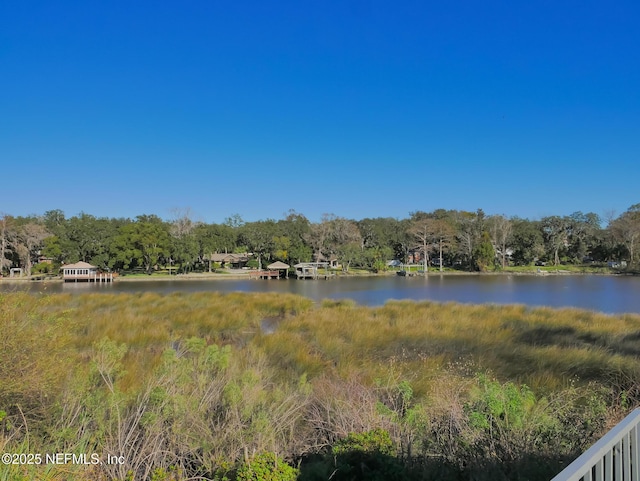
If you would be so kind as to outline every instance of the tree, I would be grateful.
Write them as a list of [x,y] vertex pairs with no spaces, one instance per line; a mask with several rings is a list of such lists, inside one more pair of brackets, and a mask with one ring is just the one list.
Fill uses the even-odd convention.
[[291,239],[286,236],[275,236],[272,238],[273,246],[273,258],[283,261],[288,261],[289,259],[291,244]]
[[309,230],[305,237],[306,241],[312,250],[314,258],[318,261],[326,251],[331,233],[331,221],[337,217],[333,214],[323,214],[319,223],[313,223],[309,226]]
[[387,260],[391,259],[394,253],[391,247],[383,246],[381,247],[373,247],[364,249],[362,253],[362,260],[363,266],[373,272],[383,271],[387,269]]
[[11,244],[11,238],[15,235],[13,231],[13,218],[7,214],[3,214],[0,218],[0,275],[2,275],[3,270],[10,268],[12,264],[11,260],[7,256],[12,255]]
[[507,252],[509,244],[510,243],[513,230],[513,226],[511,221],[502,215],[497,215],[489,218],[488,220],[489,232],[496,254],[500,256],[502,269],[504,269],[506,265]]
[[459,253],[469,269],[474,268],[474,251],[477,245],[481,240],[484,231],[485,215],[482,209],[478,209],[475,213],[463,211],[455,213],[456,225],[456,235],[458,242]]
[[193,265],[199,256],[199,246],[193,231],[196,225],[191,218],[191,213],[190,209],[182,210],[174,209],[175,218],[171,223],[169,229],[171,237],[171,260],[179,262],[182,270],[186,273],[189,268]]
[[431,227],[432,237],[434,242],[437,247],[439,255],[439,269],[441,273],[443,270],[443,252],[451,247],[455,234],[455,229],[451,223],[445,218],[437,218],[432,220]]
[[225,218],[224,224],[234,229],[237,229],[245,225],[245,221],[242,218],[240,214],[236,213],[229,217]]
[[512,247],[513,251],[512,258],[516,265],[529,265],[533,263],[536,258],[538,258],[544,254],[544,241],[542,235],[542,231],[538,222],[531,221],[526,219],[520,219],[516,218],[512,220]]
[[257,258],[258,262],[258,268],[262,270],[262,259],[265,258],[269,259],[273,252],[274,245],[273,240],[275,233],[275,222],[270,219],[264,221],[252,222],[244,224],[240,229],[239,238],[239,243],[246,246]]
[[82,213],[69,219],[66,223],[65,233],[70,245],[69,259],[64,259],[68,262],[75,262],[79,261],[90,262],[95,246],[96,241],[100,242],[96,235],[95,229],[96,219],[94,216],[85,213]]
[[410,249],[415,245],[415,238],[409,233],[411,225],[411,221],[408,219],[403,219],[398,221],[395,239],[394,240],[394,253],[399,260],[400,258],[403,262],[407,262]]
[[362,249],[367,250],[374,249],[374,252],[382,253],[386,256],[384,260],[389,260],[394,258],[399,259],[406,260],[407,253],[414,241],[408,231],[409,220],[400,220],[392,218],[366,218],[356,223],[361,234]]
[[601,221],[600,217],[594,213],[589,213],[585,214],[579,211],[569,215],[568,239],[569,237],[568,254],[575,262],[582,262],[584,258],[591,254],[599,240],[601,229],[600,225]]
[[[197,224],[194,230],[194,233],[198,248],[199,255],[201,259],[210,259],[212,253],[228,252],[232,252],[236,246],[237,242],[237,238],[236,233],[233,228],[225,224]],[[211,273],[211,262],[209,262],[209,270]]]
[[608,228],[612,233],[613,237],[625,247],[628,253],[629,264],[633,264],[637,256],[637,246],[640,239],[640,204],[635,204],[611,223]]
[[[346,262],[346,269],[348,270],[350,263],[361,257],[361,246],[362,242],[360,233],[355,222],[346,218],[338,217],[334,217],[329,223],[329,235],[327,247],[329,255],[335,255],[339,258],[341,263]],[[355,254],[353,247],[357,247],[360,252]],[[347,248],[350,244],[352,248]]]
[[[286,214],[284,219],[277,222],[276,227],[280,240],[274,242],[281,246],[276,245],[276,249],[280,251],[280,254],[284,254],[283,243],[287,244],[286,248],[287,260],[294,263],[301,262],[307,262],[311,260],[312,254],[311,248],[307,244],[305,240],[309,234],[310,230],[310,222],[305,216],[291,209]],[[276,256],[285,260],[284,257],[279,257],[276,253]]]
[[43,240],[51,235],[43,225],[33,222],[29,222],[19,227],[16,234],[14,242],[14,248],[20,259],[25,270],[27,276],[31,276],[32,258],[37,255],[42,245]]
[[422,248],[422,254],[424,267],[424,271],[428,272],[428,266],[429,252],[431,248],[432,234],[432,220],[425,212],[415,212],[411,214],[412,219],[408,233],[413,236],[417,243],[417,247]]
[[153,215],[147,216],[143,215],[137,217],[138,222],[135,223],[136,229],[136,234],[135,241],[141,253],[146,273],[150,275],[154,267],[159,261],[162,256],[167,254],[169,249],[169,235],[167,227],[157,216]]
[[162,257],[169,254],[170,245],[169,230],[167,226],[161,219],[154,215],[141,215],[136,218],[136,222],[127,223],[121,226],[111,245],[111,254],[124,269],[140,266],[144,267],[146,273],[150,275],[154,267]]
[[560,265],[560,252],[569,246],[569,239],[570,219],[566,217],[554,216],[550,216],[542,219],[541,222],[541,226],[547,252],[548,252],[553,259],[554,266]]
[[88,262],[104,268],[108,267],[111,263],[110,245],[118,231],[118,226],[122,224],[123,220],[100,218],[84,213],[78,215],[65,220],[61,211],[48,211],[44,221],[56,239],[49,242],[46,247],[48,255],[55,258],[60,263],[71,263],[81,261]]
[[341,265],[344,272],[348,272],[351,265],[354,264],[362,264],[363,260],[363,251],[359,243],[355,242],[348,242],[348,243],[340,245],[337,250],[337,254],[340,260]]
[[493,264],[495,257],[495,252],[489,235],[487,232],[483,232],[480,243],[474,248],[473,255],[474,264],[479,271],[486,271],[489,266]]

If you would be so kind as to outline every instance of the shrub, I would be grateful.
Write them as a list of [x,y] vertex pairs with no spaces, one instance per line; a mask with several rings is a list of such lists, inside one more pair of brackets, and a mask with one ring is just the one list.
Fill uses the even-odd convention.
[[34,275],[35,274],[49,273],[53,271],[53,266],[52,264],[43,262],[44,263],[39,263],[33,266],[31,271]]
[[333,446],[332,451],[334,455],[341,455],[356,451],[363,453],[377,453],[387,455],[395,455],[392,441],[388,431],[381,429],[375,429],[370,431],[362,433],[351,433],[344,439],[339,441]]
[[237,471],[236,477],[236,481],[294,481],[298,475],[298,470],[292,467],[282,460],[278,459],[277,455],[272,452],[266,452],[255,457],[247,463],[243,463]]

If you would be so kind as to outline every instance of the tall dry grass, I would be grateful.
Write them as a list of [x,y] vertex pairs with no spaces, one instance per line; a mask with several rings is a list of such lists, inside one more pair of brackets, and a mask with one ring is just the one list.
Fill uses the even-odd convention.
[[[640,399],[640,315],[613,316],[572,309],[533,309],[518,305],[508,306],[394,302],[373,309],[348,302],[325,301],[319,305],[293,295],[259,294],[102,294],[33,296],[19,293],[0,295],[0,374],[0,411],[8,411],[12,424],[11,444],[25,439],[16,406],[31,404],[24,417],[52,448],[98,445],[139,454],[138,463],[110,475],[123,477],[129,468],[146,475],[165,464],[206,466],[209,474],[226,459],[238,459],[244,450],[274,450],[292,459],[329,445],[354,430],[388,429],[399,444],[401,455],[410,460],[420,451],[424,463],[435,456],[475,458],[475,466],[483,466],[481,445],[487,439],[504,449],[527,436],[543,437],[576,425],[574,438],[594,435]],[[502,437],[494,439],[476,423],[493,398],[516,393],[527,406],[526,430],[517,432],[497,421]],[[134,433],[138,444],[131,447],[121,433]],[[488,373],[495,381],[479,383],[479,373]],[[523,383],[530,387],[535,396],[525,397]],[[508,453],[516,463],[521,452],[513,450]],[[167,459],[158,454],[164,449],[174,453]],[[605,413],[604,405],[619,409]]]
[[[262,351],[283,377],[306,375],[311,378],[331,372],[345,379],[355,375],[374,381],[392,366],[415,384],[418,392],[426,392],[434,375],[456,363],[474,364],[476,370],[490,370],[502,379],[526,383],[539,390],[548,391],[561,388],[570,380],[631,384],[640,376],[640,315],[613,316],[573,309],[528,308],[521,305],[510,306],[445,304],[426,302],[393,301],[379,308],[362,307],[346,302],[326,302],[314,308],[311,301],[294,295],[196,293],[163,295],[147,293],[137,295],[101,294],[59,295],[33,299],[25,294],[7,294],[3,296],[5,313],[29,305],[27,317],[40,316],[41,326],[32,318],[33,330],[46,327],[51,346],[57,344],[56,337],[63,338],[67,356],[81,363],[87,360],[93,345],[105,338],[128,346],[125,362],[127,374],[132,387],[156,366],[162,351],[183,339],[198,337],[212,343],[233,345],[241,349],[251,345]],[[275,327],[275,333],[263,332],[261,324],[267,318]],[[56,331],[44,320],[56,318]]]

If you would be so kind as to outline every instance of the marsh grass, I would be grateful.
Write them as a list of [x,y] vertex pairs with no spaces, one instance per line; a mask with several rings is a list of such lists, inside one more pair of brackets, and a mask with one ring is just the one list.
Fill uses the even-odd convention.
[[[431,371],[444,369],[448,363],[470,360],[480,369],[489,369],[502,379],[525,383],[551,391],[571,379],[609,383],[616,379],[637,379],[640,374],[640,315],[613,316],[575,309],[530,308],[520,305],[513,306],[445,304],[426,302],[392,301],[378,308],[360,307],[349,301],[324,301],[314,308],[310,300],[291,295],[198,293],[192,294],[176,293],[164,296],[152,293],[135,294],[100,294],[43,296],[34,302],[25,294],[6,294],[2,299],[12,299],[12,309],[27,309],[32,323],[36,312],[44,319],[56,317],[59,335],[64,332],[66,345],[81,360],[94,344],[105,338],[128,345],[126,361],[132,382],[152,370],[163,350],[180,340],[195,337],[205,339],[207,343],[229,344],[241,348],[252,345],[262,350],[272,364],[285,374],[317,376],[329,369],[344,377],[356,372],[374,379],[392,363],[426,389]],[[261,332],[261,321],[266,318],[279,319],[275,332],[266,335]]]
[[[608,383],[617,378],[638,379],[640,366],[637,356],[640,322],[640,315],[613,316],[574,309],[530,309],[524,306],[500,306],[490,305],[472,306],[456,304],[416,303],[403,301],[388,303],[380,308],[350,307],[346,308],[328,304],[287,320],[263,347],[276,358],[294,348],[304,359],[304,353],[313,353],[317,364],[323,360],[344,375],[355,370],[372,373],[372,377],[381,369],[393,362],[419,383],[422,376],[428,377],[429,370],[442,369],[447,363],[472,360],[478,369],[489,369],[502,379],[526,383],[549,392],[563,385],[570,379]],[[293,347],[292,333],[297,333]]]
[[[640,401],[640,315],[611,316],[573,309],[530,308],[519,305],[508,306],[396,301],[374,308],[358,306],[350,301],[325,301],[319,304],[294,295],[230,293],[160,294],[101,294],[36,296],[18,293],[0,295],[0,408],[13,422],[10,441],[0,430],[0,445],[26,440],[26,425],[58,450],[80,440],[91,445],[117,443],[116,419],[135,419],[135,413],[146,411],[144,435],[175,453],[199,453],[198,463],[216,468],[208,452],[233,460],[245,448],[281,450],[292,459],[319,449],[355,431],[387,428],[401,448],[412,443],[439,459],[465,459],[480,471],[492,454],[481,447],[494,442],[508,450],[514,464],[527,449],[527,435],[539,440],[557,438],[567,446],[545,445],[553,462],[583,446],[572,442],[598,434]],[[525,407],[521,425],[484,426],[499,419],[488,407],[511,396]],[[146,463],[145,470],[163,468],[161,451],[148,448],[156,461]],[[273,322],[276,330],[262,331],[263,321]],[[573,425],[575,432],[569,436],[561,433]],[[194,448],[198,435],[204,440],[198,450]]]

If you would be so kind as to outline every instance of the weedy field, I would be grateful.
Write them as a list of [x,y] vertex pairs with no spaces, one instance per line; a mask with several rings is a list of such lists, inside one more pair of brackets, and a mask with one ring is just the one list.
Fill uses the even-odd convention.
[[[160,295],[99,294],[34,296],[19,292],[0,295],[0,451],[14,454],[13,462],[0,467],[0,479],[239,480],[325,480],[548,479],[640,402],[640,315],[612,316],[574,309],[559,310],[510,306],[393,302],[377,308],[362,307],[345,300],[318,303],[293,295],[203,293]],[[21,463],[34,455],[41,454],[41,463]],[[45,457],[52,453],[68,453],[70,459]]]

